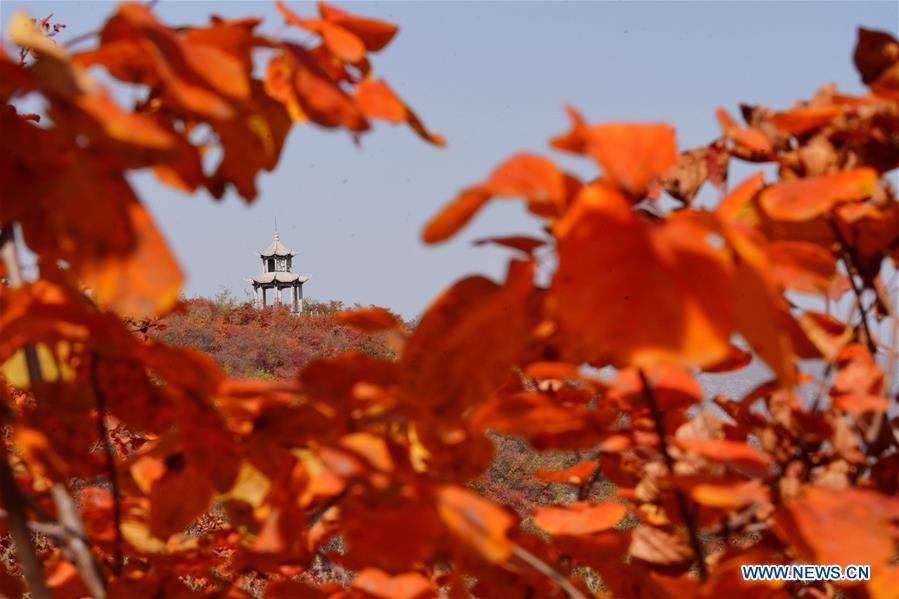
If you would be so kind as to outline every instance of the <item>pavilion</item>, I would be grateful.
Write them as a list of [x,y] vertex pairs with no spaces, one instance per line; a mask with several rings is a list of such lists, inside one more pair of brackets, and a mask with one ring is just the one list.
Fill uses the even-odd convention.
[[258,253],[262,260],[263,272],[246,280],[253,285],[255,304],[260,309],[268,305],[267,296],[267,290],[271,289],[275,290],[273,304],[282,304],[282,292],[286,289],[291,289],[291,312],[296,313],[303,312],[303,284],[308,281],[309,277],[292,272],[292,258],[298,254],[282,244],[276,227],[273,240],[265,249]]

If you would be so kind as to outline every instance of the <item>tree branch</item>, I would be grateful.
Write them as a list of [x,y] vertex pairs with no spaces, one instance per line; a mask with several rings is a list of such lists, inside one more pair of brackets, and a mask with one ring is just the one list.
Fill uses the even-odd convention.
[[[669,452],[663,418],[664,417],[657,404],[653,390],[643,369],[641,367],[638,371],[644,392],[644,396],[650,408],[651,414],[659,441],[660,450],[669,473],[674,476],[674,462]],[[705,563],[703,547],[698,535],[697,529],[685,497],[681,489],[675,488],[675,494],[680,514],[688,530],[691,545],[698,564],[700,580],[705,580],[707,576],[707,568]]]
[[[16,543],[17,557],[23,568],[32,596],[39,598],[50,597],[42,569],[32,543],[24,507],[24,494],[16,482],[8,462],[5,443],[0,461],[0,493],[9,515],[10,526]],[[105,582],[84,535],[84,528],[74,502],[63,483],[55,483],[50,491],[55,503],[60,525],[77,533],[69,538],[65,549],[68,558],[75,564],[88,589],[96,599],[106,599]],[[14,227],[8,223],[0,233],[0,252],[10,286],[14,288],[24,284],[17,252]],[[25,345],[24,352],[32,388],[43,379],[37,354],[33,345]]]
[[[16,558],[23,571],[31,595],[38,599],[49,599],[50,595],[46,583],[41,564],[37,557],[29,529],[23,494],[15,479],[9,464],[5,439],[0,439],[0,498],[7,512],[7,518],[16,548]],[[20,287],[23,281],[17,255],[13,225],[8,223],[0,232],[0,252],[10,287]],[[40,380],[40,370],[36,352],[32,346],[25,346],[25,356],[29,374],[29,378],[32,382]]]
[[852,289],[857,299],[859,309],[861,316],[861,323],[866,337],[865,342],[872,355],[876,355],[877,351],[877,345],[871,333],[868,322],[868,311],[862,299],[862,294],[865,288],[859,288],[855,278],[856,273],[861,279],[861,275],[855,265],[855,261],[844,238],[837,225],[831,220],[829,220],[830,227],[840,246],[840,255],[843,262],[846,267],[848,276]]

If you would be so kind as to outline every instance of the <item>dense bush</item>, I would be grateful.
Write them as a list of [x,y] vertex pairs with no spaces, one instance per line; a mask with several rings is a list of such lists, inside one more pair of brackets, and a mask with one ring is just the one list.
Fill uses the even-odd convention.
[[395,356],[383,333],[367,334],[335,319],[333,315],[345,307],[339,302],[320,303],[308,302],[305,312],[293,315],[285,305],[276,305],[257,310],[252,304],[238,302],[226,293],[213,299],[197,298],[186,300],[182,309],[164,318],[154,330],[154,337],[168,344],[192,347],[207,353],[232,377],[253,377],[286,380],[293,378],[298,370],[315,358],[330,358],[347,351],[356,350],[376,357],[391,358]]

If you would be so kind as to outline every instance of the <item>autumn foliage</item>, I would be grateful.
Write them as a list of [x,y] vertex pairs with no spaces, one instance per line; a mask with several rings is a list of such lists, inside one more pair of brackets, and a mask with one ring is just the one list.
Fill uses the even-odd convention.
[[[371,55],[387,46],[397,28],[322,4],[317,17],[301,17],[279,3],[285,22],[317,41],[306,44],[261,36],[256,18],[172,28],[141,4],[122,4],[96,35],[93,49],[73,52],[54,43],[25,15],[13,19],[10,38],[27,53],[1,56],[3,267],[0,361],[12,386],[4,386],[3,414],[9,431],[0,466],[4,522],[16,545],[16,563],[0,579],[0,593],[17,597],[27,585],[33,597],[498,597],[776,597],[807,596],[895,597],[899,535],[895,270],[899,264],[899,203],[889,177],[899,165],[899,42],[884,33],[860,30],[854,60],[869,93],[855,98],[825,86],[812,99],[781,110],[743,105],[743,123],[719,109],[720,137],[702,148],[679,149],[674,128],[664,124],[592,123],[570,108],[571,127],[550,145],[595,163],[597,177],[583,181],[544,156],[520,153],[459,194],[423,230],[429,244],[448,239],[494,199],[521,199],[546,232],[539,238],[503,235],[490,240],[513,251],[504,280],[464,277],[434,301],[411,334],[388,312],[374,308],[336,315],[347,326],[388,337],[398,357],[354,351],[311,361],[286,381],[233,379],[209,356],[149,333],[157,318],[176,308],[183,276],[126,175],[147,168],[162,181],[190,193],[203,187],[217,198],[230,189],[253,202],[257,174],[275,168],[289,127],[302,122],[364,134],[375,120],[407,124],[427,142],[443,143],[385,83],[372,75]],[[565,470],[539,471],[537,478],[572,490],[523,505],[510,494],[474,491],[494,459],[494,433],[514,435],[534,449],[576,456]],[[740,563],[869,564],[871,581],[826,583],[743,582]],[[742,397],[704,396],[698,372],[737,372],[755,360],[765,364],[773,375]],[[141,98],[126,110],[92,74],[100,68]],[[15,233],[38,258],[40,278],[23,281],[15,253]],[[738,160],[770,167],[740,182],[728,182],[729,163]],[[19,114],[15,101],[32,94],[47,102],[42,115]],[[554,269],[548,285],[534,283],[540,261]],[[347,573],[345,581],[320,577],[322,563]],[[613,497],[592,492],[599,481],[615,484]]]

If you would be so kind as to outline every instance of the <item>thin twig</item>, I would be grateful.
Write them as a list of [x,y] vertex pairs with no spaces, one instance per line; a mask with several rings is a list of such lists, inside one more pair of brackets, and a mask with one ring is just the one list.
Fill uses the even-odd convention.
[[[41,564],[37,557],[29,529],[23,492],[16,482],[9,464],[5,440],[0,438],[0,498],[8,514],[7,521],[15,543],[17,560],[23,571],[31,596],[40,599],[50,598]],[[0,252],[9,286],[16,287],[23,285],[23,280],[17,254],[13,224],[7,224],[0,232]],[[28,350],[30,346],[25,348],[25,356],[31,382],[40,381],[40,371],[36,352]]]
[[124,563],[123,548],[123,538],[121,528],[121,497],[118,476],[115,459],[115,450],[112,444],[106,424],[107,409],[105,400],[105,396],[100,387],[97,369],[98,356],[94,353],[91,358],[90,371],[91,384],[93,389],[97,411],[97,424],[99,437],[103,445],[106,458],[107,474],[109,478],[113,500],[113,516],[115,531],[115,545],[114,550],[115,564],[113,570],[116,574],[120,574]]
[[872,354],[876,355],[877,351],[877,345],[871,333],[868,322],[868,309],[866,308],[862,299],[863,288],[860,289],[855,279],[857,273],[861,279],[861,274],[856,267],[854,259],[844,238],[837,225],[831,220],[829,224],[840,247],[840,256],[846,267],[848,276],[852,289],[858,301],[858,306],[861,316],[861,322],[866,338],[865,342],[869,350]]
[[516,545],[513,550],[513,554],[535,570],[553,581],[571,597],[574,599],[586,599],[585,595],[578,589],[564,576],[558,572],[548,564],[520,546]]
[[[645,398],[650,408],[651,414],[659,441],[660,450],[669,473],[674,476],[674,461],[669,452],[664,424],[664,417],[657,404],[653,390],[642,367],[638,372],[643,388]],[[675,494],[680,514],[688,530],[691,545],[698,564],[700,580],[705,580],[707,576],[707,570],[704,558],[704,551],[691,513],[685,496],[680,488],[674,488]]]
[[86,540],[86,533],[76,505],[64,484],[57,482],[51,488],[51,493],[56,509],[59,522],[63,527],[76,533],[65,538],[66,546],[61,548],[66,556],[76,567],[82,579],[90,592],[95,599],[105,599],[107,595],[106,590],[106,582],[94,557],[89,544]]

